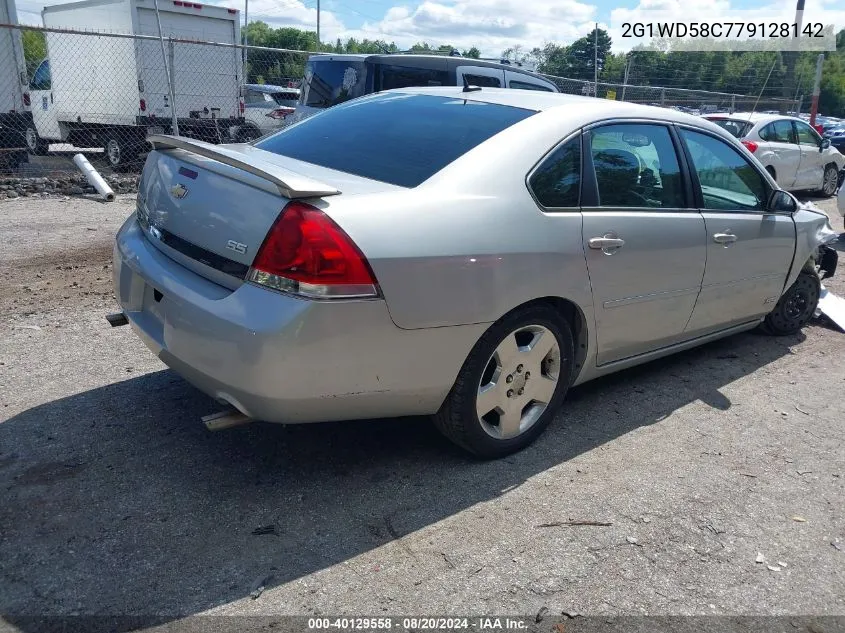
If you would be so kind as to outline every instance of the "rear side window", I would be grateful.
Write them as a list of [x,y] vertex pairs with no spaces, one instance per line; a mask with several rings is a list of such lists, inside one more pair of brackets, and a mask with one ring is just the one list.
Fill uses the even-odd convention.
[[422,86],[432,86],[449,85],[449,80],[448,72],[443,70],[416,68],[386,65],[382,65],[380,73],[380,85],[379,90],[386,90],[409,87]]
[[747,121],[736,120],[732,119],[710,119],[712,122],[721,127],[736,138],[741,139],[745,137],[753,126],[753,124]]
[[532,175],[529,181],[529,186],[540,204],[547,208],[570,208],[579,206],[581,171],[581,149],[580,136],[565,143],[552,152],[543,162]]
[[481,87],[494,87],[498,88],[502,87],[501,80],[497,77],[468,74],[464,74],[464,76],[470,85]]
[[514,89],[532,90],[539,91],[553,92],[551,88],[547,86],[526,82],[511,80],[509,83],[509,88]]
[[415,187],[470,150],[514,124],[534,114],[532,110],[447,97],[393,93],[382,93],[328,109],[257,143],[260,149],[321,166],[404,187]]
[[618,124],[600,127],[591,132],[591,144],[592,158],[601,207],[670,208],[681,208],[685,207],[679,164],[676,152],[668,130],[665,126],[646,124]]
[[767,125],[760,130],[759,134],[762,139],[769,142],[792,143],[796,143],[792,127],[791,121],[787,120],[780,120]]
[[363,62],[338,60],[310,60],[306,65],[300,99],[302,105],[321,108],[327,108],[366,94],[366,66]]

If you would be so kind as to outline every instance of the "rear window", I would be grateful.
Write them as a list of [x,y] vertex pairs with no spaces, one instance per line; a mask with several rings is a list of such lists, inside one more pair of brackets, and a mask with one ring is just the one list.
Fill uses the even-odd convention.
[[723,119],[711,118],[709,120],[721,127],[736,138],[739,139],[743,139],[753,126],[753,124],[747,121],[731,119]]
[[321,61],[311,60],[306,65],[300,99],[301,104],[312,107],[327,108],[343,102],[366,94],[366,66],[364,62],[354,61],[328,60]]
[[404,187],[415,187],[473,148],[514,124],[534,114],[531,110],[448,97],[394,93],[376,95],[326,110],[255,144],[261,149],[313,164]]
[[273,93],[272,98],[278,106],[292,107],[296,107],[299,97],[296,93]]

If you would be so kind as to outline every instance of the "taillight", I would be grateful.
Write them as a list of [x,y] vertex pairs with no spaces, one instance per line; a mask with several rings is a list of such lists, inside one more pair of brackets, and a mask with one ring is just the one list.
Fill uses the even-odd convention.
[[30,95],[29,93],[23,93],[23,105],[28,107],[31,106],[31,102]]
[[146,110],[146,104],[145,99],[140,99],[139,102],[139,107],[141,112],[145,112]]
[[758,148],[758,146],[755,142],[747,140],[742,140],[741,142],[751,153],[755,153]]
[[266,114],[266,116],[275,119],[283,119],[290,114],[294,112],[294,108],[278,108]]
[[249,281],[278,290],[310,298],[365,298],[378,296],[377,282],[365,257],[348,235],[323,212],[308,204],[292,201],[283,210],[273,225],[258,252],[247,277]]

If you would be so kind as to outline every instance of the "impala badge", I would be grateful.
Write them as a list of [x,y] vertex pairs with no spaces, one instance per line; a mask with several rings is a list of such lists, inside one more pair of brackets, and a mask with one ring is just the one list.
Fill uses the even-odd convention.
[[177,199],[184,199],[188,194],[188,190],[185,186],[180,183],[178,183],[170,188],[170,192],[173,197]]

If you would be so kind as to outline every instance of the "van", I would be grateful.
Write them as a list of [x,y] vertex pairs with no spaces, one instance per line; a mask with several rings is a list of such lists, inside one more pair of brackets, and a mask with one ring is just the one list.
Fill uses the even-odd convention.
[[560,92],[555,84],[539,75],[511,64],[453,56],[399,54],[341,55],[322,54],[310,56],[306,64],[299,102],[294,117],[295,121],[307,117],[322,109],[371,93],[398,88],[421,86],[458,86],[466,83],[481,87],[508,88]]

